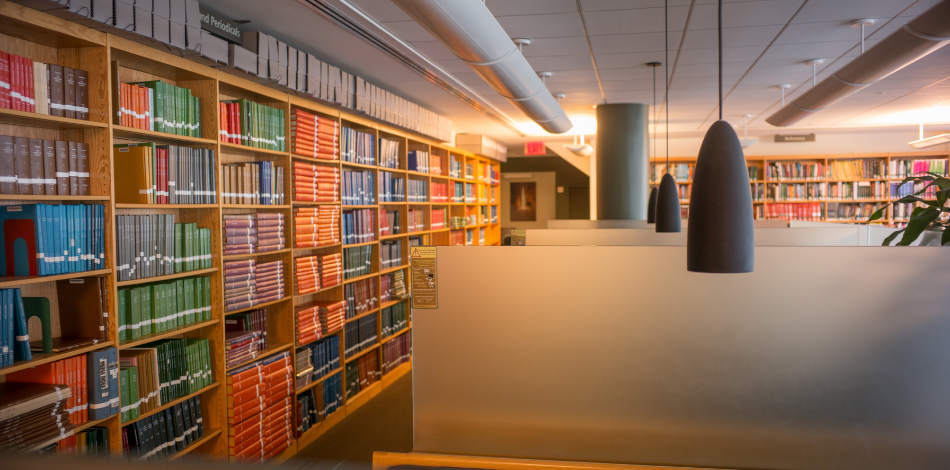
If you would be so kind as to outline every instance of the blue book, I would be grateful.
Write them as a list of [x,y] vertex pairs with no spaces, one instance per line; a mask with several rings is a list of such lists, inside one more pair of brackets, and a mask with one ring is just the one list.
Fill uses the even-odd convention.
[[0,315],[0,364],[4,367],[9,366],[7,352],[9,347],[8,345],[12,338],[12,332],[8,332],[6,318],[8,315],[8,311],[12,308],[11,295],[11,289],[4,289],[0,291]]
[[51,241],[54,248],[55,255],[53,274],[62,274],[64,271],[65,254],[63,241],[64,231],[63,233],[62,216],[63,206],[59,205],[50,207],[51,217]]
[[16,347],[14,356],[14,360],[28,361],[32,359],[32,355],[30,347],[30,340],[28,330],[28,324],[25,317],[25,311],[22,300],[22,294],[20,288],[12,289],[14,295],[12,299],[15,320],[15,326],[14,331]]
[[87,354],[87,375],[88,399],[88,418],[91,420],[97,420],[104,419],[112,415],[112,410],[110,400],[109,362],[108,351],[94,351]]
[[119,414],[121,410],[121,392],[119,382],[119,374],[120,370],[118,354],[118,349],[114,347],[108,349],[109,374],[108,378],[109,382],[109,390],[110,396],[109,400],[110,406],[110,415]]

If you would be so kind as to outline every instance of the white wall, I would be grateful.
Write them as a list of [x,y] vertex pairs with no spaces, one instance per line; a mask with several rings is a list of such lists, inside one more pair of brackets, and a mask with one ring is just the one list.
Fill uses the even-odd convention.
[[[532,172],[520,174],[525,176],[511,179],[502,176],[501,187],[501,226],[505,228],[526,229],[543,229],[547,227],[547,221],[556,219],[556,172]],[[511,222],[509,213],[511,200],[510,184],[514,182],[536,182],[536,220],[532,222]]]

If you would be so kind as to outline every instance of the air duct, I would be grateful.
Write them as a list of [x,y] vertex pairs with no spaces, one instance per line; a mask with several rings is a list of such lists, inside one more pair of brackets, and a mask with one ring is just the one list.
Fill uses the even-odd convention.
[[508,35],[483,3],[479,1],[435,0],[391,0],[399,7],[467,64],[500,94],[508,99],[547,132],[559,134],[568,131],[574,126]]
[[947,44],[950,40],[950,0],[944,0],[910,22],[812,88],[797,99],[769,117],[765,120],[774,126],[785,127],[794,124],[810,114],[817,112],[865,88],[922,58]]

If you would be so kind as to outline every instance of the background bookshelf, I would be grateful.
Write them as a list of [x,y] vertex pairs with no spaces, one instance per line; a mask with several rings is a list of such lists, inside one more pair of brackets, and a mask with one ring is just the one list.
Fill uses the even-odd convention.
[[[295,434],[290,446],[275,456],[278,460],[291,456],[409,371],[408,355],[399,356],[409,345],[408,295],[383,292],[401,276],[408,286],[408,255],[411,244],[444,245],[455,244],[500,245],[500,227],[498,221],[499,163],[368,118],[238,77],[147,46],[0,0],[0,50],[38,61],[83,69],[89,73],[89,117],[85,121],[0,108],[0,135],[81,142],[89,145],[90,191],[88,196],[44,196],[0,195],[2,206],[32,203],[104,205],[105,264],[102,269],[65,275],[0,278],[0,288],[21,288],[24,295],[57,297],[57,281],[82,278],[92,290],[102,278],[109,299],[102,337],[96,344],[62,353],[34,354],[32,360],[0,369],[0,382],[12,372],[110,347],[122,351],[158,340],[178,338],[206,338],[210,342],[212,383],[181,399],[162,404],[158,410],[166,410],[193,396],[200,399],[205,435],[169,458],[199,455],[226,458],[229,450],[227,373],[246,364],[290,352],[292,365],[295,353],[304,346],[295,337],[298,308],[344,300],[350,286],[374,286],[376,299],[370,307],[346,319],[344,326],[372,319],[376,340],[347,355],[346,327],[324,333],[320,340],[337,336],[340,366],[305,384],[293,383],[293,398],[312,391],[321,398],[324,386],[337,376],[343,398],[335,410],[297,436],[298,422],[291,423]],[[116,171],[114,145],[147,142],[213,151],[215,175],[214,202],[199,204],[154,204],[117,200],[114,181],[129,176]],[[207,268],[161,276],[118,281],[116,215],[175,215],[175,223],[194,223],[211,231],[211,265]],[[120,289],[193,278],[210,279],[211,317],[136,338],[119,339],[117,295]],[[123,125],[119,83],[136,83],[154,80],[186,89],[199,103],[197,135],[185,136]],[[291,113],[298,109],[336,124],[339,139],[345,127],[372,135],[376,160],[370,164],[320,159],[292,152]],[[373,213],[370,241],[352,244],[337,243],[314,247],[295,246],[295,210],[328,206],[344,211],[368,210]],[[310,164],[333,171],[369,171],[374,177],[372,204],[342,205],[339,197],[333,202],[294,201],[294,162]],[[221,141],[221,101],[247,100],[282,111],[285,141],[283,151]],[[226,310],[226,263],[252,259],[258,264],[277,262],[283,271],[283,294],[277,299],[230,311]],[[368,272],[309,293],[298,293],[295,285],[296,259],[314,256],[343,255],[359,247],[367,247],[371,254]],[[225,254],[224,222],[230,215],[283,214],[283,248],[261,253]],[[225,197],[225,168],[265,162],[282,172],[283,201],[248,204]],[[267,347],[251,359],[227,364],[226,320],[262,309],[266,318]],[[59,304],[52,302],[53,336],[79,335],[77,324],[99,322],[102,312],[83,308],[61,318]],[[414,185],[416,198],[390,202],[379,202],[379,175],[385,172]],[[100,426],[109,429],[109,448],[114,455],[122,452],[122,428],[132,423],[115,416],[83,424],[76,429]],[[348,364],[374,367],[371,381],[348,389]],[[395,167],[381,167],[379,138],[397,146]],[[379,219],[383,210],[394,215],[391,230],[382,235]],[[409,169],[409,153],[428,159],[429,166]],[[459,202],[452,202],[454,183],[463,184]],[[469,218],[454,230],[449,223],[452,216]],[[450,158],[458,163],[458,174],[450,176]],[[434,189],[445,198],[433,202]],[[438,217],[433,228],[433,209]],[[470,198],[464,199],[467,184]]]
[[[865,222],[875,210],[909,193],[909,187],[898,188],[899,183],[907,176],[922,169],[947,174],[949,156],[945,153],[908,152],[904,153],[747,157],[755,219],[790,219],[848,223]],[[679,190],[684,218],[688,215],[689,194],[696,157],[670,157],[670,165]],[[891,226],[901,226],[907,222],[912,207],[890,207],[883,219],[875,222]],[[655,159],[652,184],[656,185],[665,172],[665,159]]]

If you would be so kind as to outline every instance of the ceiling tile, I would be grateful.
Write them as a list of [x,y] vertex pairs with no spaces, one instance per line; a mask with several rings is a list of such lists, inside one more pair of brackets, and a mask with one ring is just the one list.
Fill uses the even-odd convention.
[[552,14],[509,16],[497,18],[500,24],[511,38],[539,38],[584,36],[584,28],[578,13],[564,13],[562,14]]
[[[682,51],[678,59],[678,64],[717,64],[719,59],[717,47],[709,49],[694,49]],[[761,46],[747,46],[745,47],[727,47],[723,48],[723,60],[725,63],[738,62],[748,63],[755,60],[761,53],[765,47]]]
[[[605,91],[630,91],[634,90],[639,91],[646,91],[652,94],[653,87],[654,85],[652,79],[641,80],[627,80],[603,81],[602,84]],[[663,84],[663,77],[658,77],[657,88],[658,86],[658,92],[662,92]]]
[[523,47],[522,52],[525,57],[531,57],[561,55],[589,55],[590,51],[586,38],[582,36],[574,36],[572,37],[542,38],[532,38],[532,44]]
[[[640,33],[611,35],[591,36],[591,46],[595,54],[610,53],[619,53],[642,52],[664,51],[665,45],[663,32]],[[682,31],[668,33],[668,48],[675,53],[679,46],[679,42],[682,37]]]
[[[664,8],[664,0],[581,0],[582,7],[585,12],[635,9],[656,8]],[[691,0],[669,0],[669,7],[688,6],[691,4]]]
[[[646,9],[585,12],[584,16],[590,36],[601,35],[624,34],[654,32],[664,32],[664,8],[648,8]],[[669,31],[682,31],[684,26],[689,8],[685,7],[669,7]]]
[[845,53],[859,44],[857,41],[830,41],[819,43],[789,44],[780,44],[774,45],[768,49],[763,56],[763,60],[778,61],[784,60],[795,62],[800,62],[811,59],[819,58],[824,59],[827,63]]
[[[728,3],[723,5],[723,28],[774,25],[785,25],[791,18],[805,0],[757,0],[735,3]],[[689,29],[717,29],[718,10],[717,5],[711,4],[709,5],[698,5],[694,7]]]
[[[854,43],[860,43],[860,28],[851,27],[848,22],[832,21],[828,22],[796,23],[790,24],[775,41],[776,44],[793,44],[836,41],[850,41]],[[883,22],[865,27],[865,37],[872,34],[882,26]]]
[[590,55],[564,56],[554,56],[532,57],[527,58],[528,62],[536,72],[549,71],[555,72],[560,71],[593,70],[593,66]]
[[[648,68],[644,65],[649,62],[662,62],[664,58],[663,50],[656,52],[633,53],[613,54],[596,54],[595,56],[597,61],[598,69],[602,71],[606,69],[619,68],[632,68],[641,67]],[[675,56],[671,52],[671,58]]]
[[[723,28],[723,44],[728,47],[765,46],[771,43],[781,30],[782,25],[770,25],[766,26],[756,26],[727,28]],[[718,46],[718,31],[714,29],[696,29],[690,28],[686,35],[683,49],[703,49]]]
[[[635,67],[605,69],[601,67],[599,71],[601,80],[606,81],[641,79],[648,79],[652,80],[654,70],[644,64],[641,64]],[[664,74],[664,67],[660,67],[655,71],[659,81],[662,83]]]
[[860,1],[848,0],[822,0],[808,2],[794,20],[793,23],[802,23],[836,21],[847,22],[860,18],[890,18],[896,16],[903,10],[914,3],[914,0],[864,0]]
[[410,17],[392,2],[388,1],[368,0],[351,0],[351,3],[355,4],[358,8],[378,22],[413,21]]
[[577,4],[575,0],[487,0],[486,5],[495,17],[509,16],[528,15],[562,13],[577,13]]

